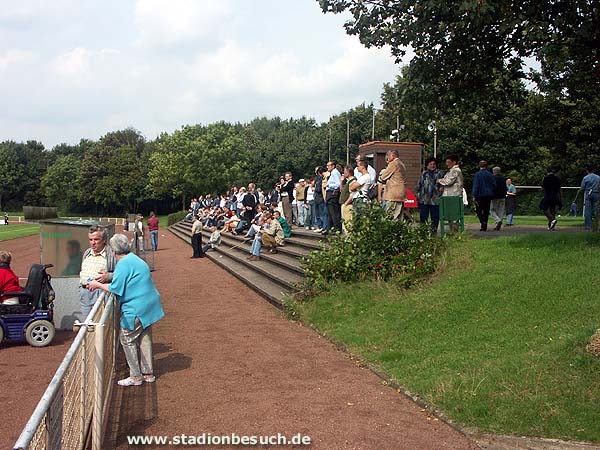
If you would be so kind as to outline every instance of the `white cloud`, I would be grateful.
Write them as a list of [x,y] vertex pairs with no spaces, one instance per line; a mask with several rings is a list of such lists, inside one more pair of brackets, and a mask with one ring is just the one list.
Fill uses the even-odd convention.
[[135,23],[139,33],[139,42],[144,45],[154,46],[159,45],[171,46],[176,44],[187,43],[208,37],[217,32],[226,22],[232,11],[227,0],[137,0],[135,7]]
[[[81,138],[96,139],[107,132],[133,125],[151,140],[163,131],[169,132],[191,123],[209,123],[220,120],[245,122],[259,116],[311,116],[320,121],[363,102],[378,102],[384,82],[392,81],[398,70],[387,49],[365,49],[356,38],[346,35],[337,17],[323,16],[318,7],[293,0],[252,0],[251,5],[245,0],[105,0],[86,0],[79,11],[75,0],[58,0],[73,9],[63,14],[87,18],[78,27],[70,28],[66,19],[63,28],[56,22],[56,39],[38,47],[34,42],[43,41],[44,33],[31,26],[3,49],[0,41],[0,96],[5,106],[0,112],[0,139],[28,140],[39,139],[48,147],[63,142],[77,143]],[[105,37],[85,31],[110,23],[113,17],[120,17]],[[42,22],[43,12],[36,16],[30,8],[20,14]],[[295,24],[283,15],[290,9],[289,15],[300,14]],[[99,17],[88,23],[94,10]],[[0,35],[6,30],[0,22]],[[121,8],[130,12],[121,14]]]
[[15,48],[7,50],[4,54],[0,54],[0,72],[12,67],[17,66],[23,65],[33,60],[35,56],[33,52],[26,50],[18,49]]

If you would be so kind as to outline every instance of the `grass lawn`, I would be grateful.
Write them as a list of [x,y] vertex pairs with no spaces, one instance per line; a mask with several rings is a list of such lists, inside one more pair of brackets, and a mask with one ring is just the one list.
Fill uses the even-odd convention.
[[600,360],[586,353],[585,346],[600,323],[600,235],[582,234],[549,234],[487,239],[463,239],[451,244],[443,272],[415,290],[403,291],[391,284],[359,284],[334,288],[331,292],[299,306],[302,316],[336,341],[345,343],[351,351],[378,366],[404,386],[464,425],[491,432],[600,442]]
[[[546,227],[548,223],[546,217],[542,215],[537,215],[533,216],[515,216],[514,219],[515,226],[524,225],[540,225]],[[583,227],[583,217],[577,217],[561,216],[557,217],[558,223],[557,227],[566,226],[578,226]],[[465,223],[470,224],[479,224],[477,216],[469,214],[470,215],[465,215]],[[490,226],[494,226],[493,221],[490,216]]]
[[10,224],[7,226],[0,226],[0,241],[38,234],[40,229],[39,225],[35,224],[25,223],[18,224]]

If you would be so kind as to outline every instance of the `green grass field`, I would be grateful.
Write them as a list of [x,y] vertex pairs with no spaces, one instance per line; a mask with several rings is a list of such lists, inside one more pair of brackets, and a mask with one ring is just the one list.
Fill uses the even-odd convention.
[[301,315],[336,341],[347,345],[351,351],[379,367],[402,385],[445,412],[458,423],[491,432],[600,442],[600,360],[584,351],[589,338],[600,325],[600,236],[582,233],[521,236],[493,239],[464,239],[451,243],[443,272],[416,289],[404,291],[391,284],[360,284],[336,287],[329,293],[299,306]]
[[18,224],[10,224],[7,226],[0,226],[0,241],[6,240],[38,234],[40,229],[39,225],[35,224],[23,223]]
[[[515,216],[514,218],[515,226],[524,225],[538,225],[546,227],[547,225],[547,220],[545,216],[541,215],[536,215],[534,216]],[[583,227],[583,217],[577,217],[561,216],[557,218],[558,222],[557,227],[565,226],[578,226]],[[472,224],[480,224],[476,215],[465,215],[465,223]],[[493,222],[490,216],[490,225]]]

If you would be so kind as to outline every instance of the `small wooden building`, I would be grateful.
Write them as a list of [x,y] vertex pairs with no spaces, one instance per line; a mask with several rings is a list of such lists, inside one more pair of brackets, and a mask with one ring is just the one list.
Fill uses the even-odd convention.
[[422,171],[423,159],[423,152],[424,144],[411,142],[396,142],[374,141],[359,145],[359,155],[365,157],[378,173],[387,166],[385,158],[387,151],[396,149],[398,151],[400,160],[403,162],[407,170],[407,187],[414,192],[419,178]]

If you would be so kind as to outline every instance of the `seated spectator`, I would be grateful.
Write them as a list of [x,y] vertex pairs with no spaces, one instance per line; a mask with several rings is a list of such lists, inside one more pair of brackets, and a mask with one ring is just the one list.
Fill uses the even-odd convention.
[[261,259],[260,254],[262,246],[262,236],[264,223],[263,218],[264,215],[261,215],[256,222],[256,223],[251,226],[251,230],[253,231],[254,239],[250,251],[251,255],[247,259],[251,261],[257,261]]
[[10,267],[12,256],[10,252],[6,251],[0,251],[0,295],[0,303],[7,305],[19,305],[19,298],[3,294],[6,293],[22,292],[23,290],[19,284],[19,279]]
[[231,232],[234,231],[241,219],[236,215],[234,214],[233,216],[228,219],[224,221],[223,227],[221,231],[223,233]]
[[221,234],[219,230],[214,225],[210,227],[211,235],[207,244],[203,246],[203,253],[206,253],[209,249],[213,249],[217,247],[221,244]]
[[273,214],[274,219],[276,219],[280,224],[282,228],[284,236],[284,238],[290,238],[291,236],[291,228],[285,218],[281,216],[281,214],[277,209]]
[[263,230],[262,237],[262,244],[266,247],[270,248],[269,253],[277,254],[277,246],[279,246],[283,243],[284,239],[284,235],[283,230],[279,221],[274,218],[270,213],[264,213],[263,218],[264,222],[269,226]]
[[260,203],[257,207],[257,213],[253,220],[252,219],[251,225],[248,229],[247,233],[243,237],[247,239],[252,239],[255,237],[256,231],[256,227],[253,226],[259,223],[258,222],[263,213],[265,206],[261,204]]

